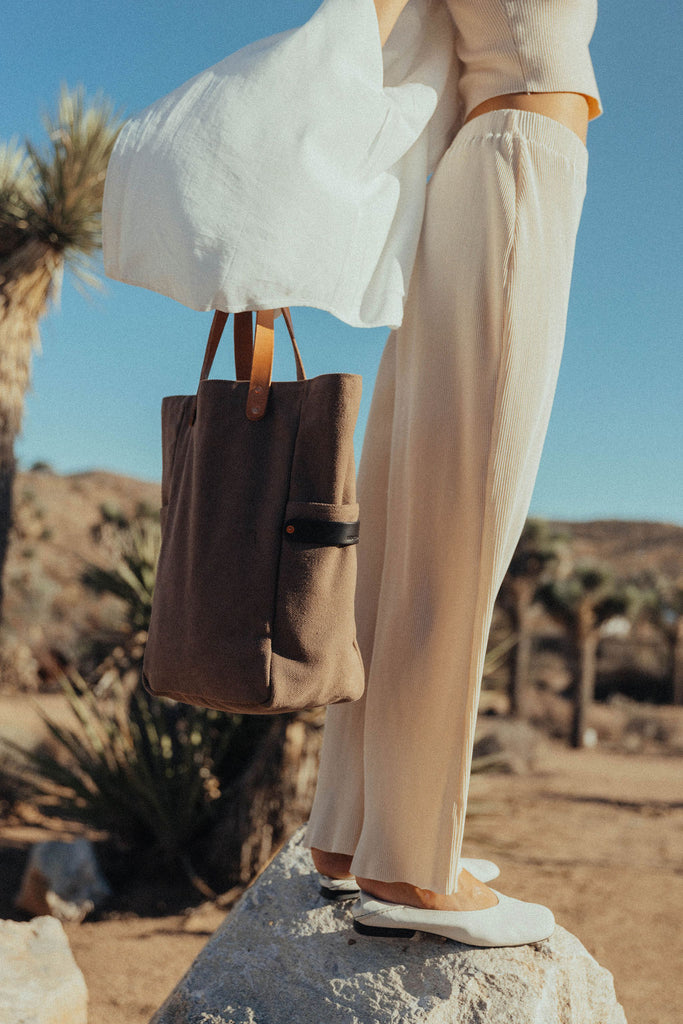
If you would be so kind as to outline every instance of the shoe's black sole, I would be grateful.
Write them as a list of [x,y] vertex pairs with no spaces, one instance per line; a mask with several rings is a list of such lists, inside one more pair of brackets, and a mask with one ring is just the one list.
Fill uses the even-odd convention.
[[390,937],[411,938],[416,934],[416,930],[411,929],[393,928],[380,927],[367,925],[355,919],[353,923],[354,930],[361,934],[382,937]]
[[320,892],[323,897],[331,901],[344,901],[359,898],[360,890],[353,892],[340,892],[336,890],[332,890],[322,885],[320,887]]

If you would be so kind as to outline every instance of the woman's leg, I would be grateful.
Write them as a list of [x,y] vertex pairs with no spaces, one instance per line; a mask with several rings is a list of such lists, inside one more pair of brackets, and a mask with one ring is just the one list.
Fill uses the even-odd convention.
[[[318,870],[335,878],[347,875],[363,824],[364,782],[363,757],[365,696],[359,702],[331,706],[327,709],[322,756],[315,799],[306,839],[313,848],[314,861]],[[358,548],[358,573],[356,591],[356,614],[358,641],[368,675],[371,662],[385,551],[386,514],[394,407],[396,349],[394,332],[387,340],[378,369],[358,473],[357,488],[361,514],[361,538]]]
[[[388,455],[385,540],[373,554],[371,618],[374,631],[364,709],[333,708],[311,831],[311,846],[351,854],[361,818],[352,867],[366,889],[399,882],[437,894],[456,894],[478,694],[493,602],[526,517],[547,424],[561,355],[575,235],[585,187],[586,153],[580,141],[564,126],[538,113],[503,109],[478,116],[461,130],[430,182],[425,222],[402,327],[389,338],[396,357],[394,411]],[[336,835],[332,822],[339,793],[346,785],[348,759],[356,808]],[[386,472],[387,451],[379,464],[364,455],[366,480]],[[362,769],[357,768],[358,744],[363,741]],[[363,776],[362,800],[358,795],[358,774]],[[376,558],[385,547],[380,575]]]

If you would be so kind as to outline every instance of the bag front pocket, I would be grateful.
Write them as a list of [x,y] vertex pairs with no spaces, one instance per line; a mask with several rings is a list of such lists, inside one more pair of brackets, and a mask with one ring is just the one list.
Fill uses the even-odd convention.
[[339,505],[313,502],[288,502],[285,512],[273,626],[271,677],[274,703],[278,702],[278,691],[298,692],[302,706],[315,706],[361,697],[364,685],[364,673],[357,645],[354,608],[356,578],[359,507],[356,503]]

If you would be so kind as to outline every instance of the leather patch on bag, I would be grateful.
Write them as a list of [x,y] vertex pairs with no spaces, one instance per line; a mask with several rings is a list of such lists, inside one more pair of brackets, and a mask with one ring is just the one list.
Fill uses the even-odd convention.
[[298,517],[287,520],[284,527],[285,536],[292,542],[310,544],[320,546],[346,546],[357,544],[359,540],[359,520],[351,523],[319,520]]

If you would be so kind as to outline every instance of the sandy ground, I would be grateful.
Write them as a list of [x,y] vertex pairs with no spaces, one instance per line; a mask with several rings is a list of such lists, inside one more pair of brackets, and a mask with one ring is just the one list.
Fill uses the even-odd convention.
[[471,848],[498,859],[504,871],[498,888],[516,896],[548,903],[559,923],[579,937],[591,954],[614,974],[616,991],[630,1024],[679,1024],[683,1002],[683,926],[683,775],[680,758],[633,756],[595,751],[574,752],[559,746],[547,745],[535,774],[523,777],[490,776],[474,778],[470,794],[481,801],[483,813],[473,817],[469,831]]
[[[464,853],[495,858],[503,869],[497,887],[511,895],[548,903],[562,925],[577,935],[597,960],[614,974],[617,993],[630,1024],[680,1024],[683,1001],[683,780],[680,758],[587,751],[573,752],[555,743],[543,742],[535,772],[522,776],[492,774],[473,777],[470,802],[472,813]],[[225,914],[209,905],[184,914],[142,917],[132,913],[119,918],[66,926],[74,955],[85,976],[90,994],[90,1024],[145,1024],[187,969]],[[18,858],[21,844],[6,831],[0,842],[13,845]]]

